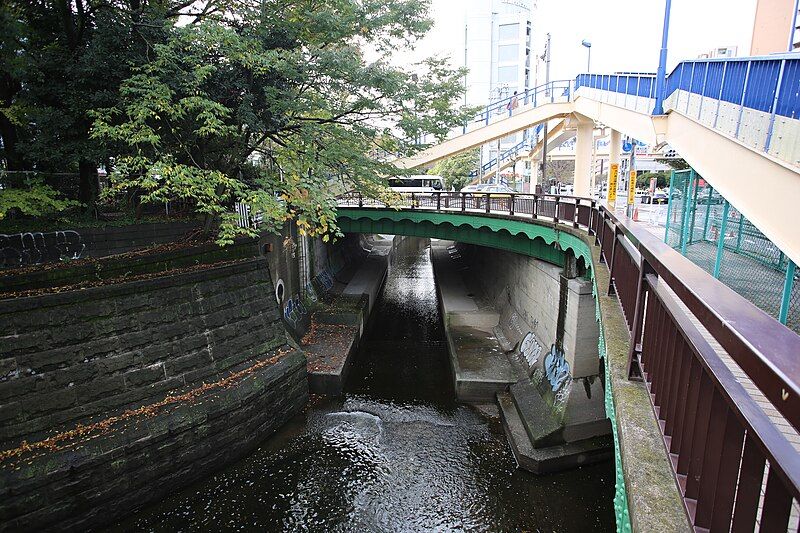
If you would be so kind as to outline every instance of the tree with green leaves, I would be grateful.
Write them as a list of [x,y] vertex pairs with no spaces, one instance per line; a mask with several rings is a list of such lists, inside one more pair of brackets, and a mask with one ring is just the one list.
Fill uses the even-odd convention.
[[[46,191],[40,187],[46,184],[80,201],[91,212],[98,195],[98,167],[109,163],[114,148],[89,137],[89,131],[93,121],[90,110],[116,105],[121,83],[132,74],[133,69],[147,61],[153,44],[167,39],[170,27],[182,17],[192,13],[191,3],[180,0],[10,0],[0,3],[0,138],[2,142],[2,167],[12,178],[4,183],[7,206],[10,198]],[[20,181],[11,174],[23,172],[29,186],[13,196],[10,190]],[[75,203],[50,203],[54,209]],[[31,181],[31,175],[46,176]]]
[[477,171],[479,164],[479,150],[475,149],[460,153],[439,162],[429,170],[429,174],[442,176],[445,181],[445,185],[448,190],[459,190],[469,183],[471,173]]
[[111,192],[135,189],[143,192],[143,201],[190,200],[209,221],[220,222],[219,241],[228,242],[237,234],[255,234],[256,230],[236,227],[233,203],[242,201],[264,216],[261,229],[276,231],[292,219],[304,234],[329,238],[336,230],[333,191],[354,188],[369,196],[390,198],[383,176],[397,175],[399,169],[372,156],[377,151],[406,155],[422,148],[412,141],[429,133],[440,139],[467,119],[467,112],[453,107],[461,94],[463,72],[450,69],[442,59],[428,59],[409,71],[392,66],[391,55],[410,46],[431,28],[427,0],[332,0],[323,4],[314,0],[230,1],[218,16],[202,18],[195,23],[170,27],[168,41],[152,46],[151,58],[122,83],[117,104],[95,110],[91,137],[116,150]]

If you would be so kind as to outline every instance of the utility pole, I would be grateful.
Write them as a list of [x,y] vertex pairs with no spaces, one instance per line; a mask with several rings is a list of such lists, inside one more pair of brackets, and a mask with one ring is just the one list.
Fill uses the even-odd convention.
[[[549,85],[550,79],[550,68],[551,46],[551,35],[548,31],[546,38],[545,50],[542,58],[545,62],[545,82],[546,86],[545,91],[545,97],[549,99],[550,93],[550,89]],[[547,119],[544,123],[543,132],[542,166],[542,176],[541,185],[543,192],[545,189],[547,157],[548,123]]]

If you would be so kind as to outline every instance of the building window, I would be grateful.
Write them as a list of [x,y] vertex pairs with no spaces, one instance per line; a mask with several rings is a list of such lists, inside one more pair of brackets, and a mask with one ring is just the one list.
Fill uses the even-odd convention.
[[517,82],[518,78],[518,66],[514,65],[512,66],[502,66],[498,68],[498,83],[513,83]]
[[502,63],[511,62],[515,62],[518,60],[519,50],[519,46],[516,44],[511,44],[509,45],[500,45],[498,48],[498,61]]
[[505,24],[499,26],[499,34],[498,36],[500,41],[517,40],[519,35],[519,24]]

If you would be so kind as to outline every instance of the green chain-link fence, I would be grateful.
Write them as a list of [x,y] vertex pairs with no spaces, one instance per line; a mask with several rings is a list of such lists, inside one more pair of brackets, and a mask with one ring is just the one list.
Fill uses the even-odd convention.
[[718,193],[693,169],[672,172],[666,227],[665,242],[750,301],[800,334],[800,272],[786,256],[744,216]]

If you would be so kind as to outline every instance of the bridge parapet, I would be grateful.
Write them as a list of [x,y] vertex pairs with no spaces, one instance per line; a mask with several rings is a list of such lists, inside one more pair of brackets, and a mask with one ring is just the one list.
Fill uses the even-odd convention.
[[[513,220],[537,221],[586,231],[598,244],[600,261],[606,264],[608,285],[596,288],[598,295],[616,295],[628,333],[629,345],[627,379],[642,381],[648,393],[670,464],[689,519],[695,528],[718,530],[753,530],[758,522],[762,530],[783,531],[797,518],[796,502],[800,496],[800,455],[788,439],[796,437],[800,416],[800,337],[727,287],[629,219],[620,218],[604,206],[588,198],[527,194],[438,193],[421,195],[405,194],[394,208],[400,210],[475,215]],[[369,209],[386,208],[385,204],[351,193],[339,197],[339,207]],[[625,468],[642,469],[644,465],[629,465]]]

